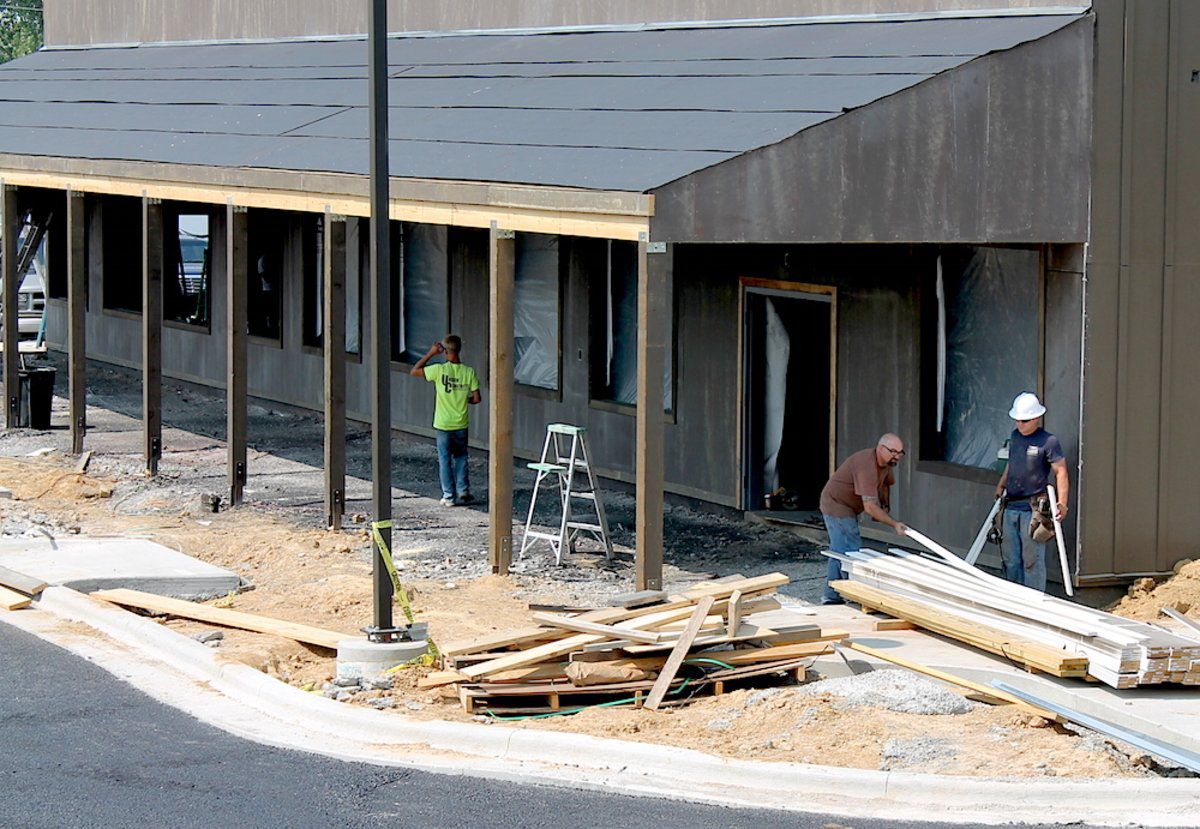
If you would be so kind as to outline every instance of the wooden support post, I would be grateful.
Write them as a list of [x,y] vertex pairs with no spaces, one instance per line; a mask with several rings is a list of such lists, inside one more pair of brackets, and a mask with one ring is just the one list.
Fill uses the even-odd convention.
[[234,206],[231,199],[227,204],[226,239],[227,367],[227,467],[230,505],[242,504],[247,475],[247,365],[248,215],[245,207]]
[[142,200],[142,240],[143,286],[142,320],[143,426],[143,451],[146,474],[156,476],[162,454],[162,349],[164,226],[164,212],[161,200],[144,196]]
[[652,245],[644,232],[638,244],[637,396],[635,457],[636,469],[635,567],[637,590],[655,590],[662,588],[664,477],[664,339],[666,306],[664,284],[672,256],[663,243]]
[[86,319],[85,220],[86,201],[82,192],[71,190],[67,193],[66,223],[68,332],[67,336],[70,427],[72,454],[81,454],[84,450],[84,438],[86,431],[86,348],[85,331]]
[[493,574],[507,574],[511,563],[512,537],[513,484],[512,461],[513,457],[514,321],[515,233],[499,228],[493,220],[490,233],[489,406],[489,556]]
[[16,428],[19,420],[19,326],[18,303],[19,277],[16,271],[19,252],[18,242],[23,222],[19,207],[19,195],[16,187],[1,183],[2,203],[0,207],[0,223],[3,235],[2,248],[3,294],[2,305],[3,375],[7,428]]
[[345,467],[346,403],[345,340],[346,222],[344,217],[336,216],[327,207],[324,218],[323,299],[324,398],[325,403],[324,432],[325,503],[328,527],[340,530],[345,504]]

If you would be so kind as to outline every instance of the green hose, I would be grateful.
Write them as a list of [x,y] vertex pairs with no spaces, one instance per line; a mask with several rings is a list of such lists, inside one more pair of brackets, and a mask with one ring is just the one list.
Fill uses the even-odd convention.
[[[538,714],[501,716],[490,710],[486,711],[487,715],[496,721],[519,721],[535,719],[543,719],[560,716],[572,715],[586,710],[613,707],[637,702],[636,696],[591,705]],[[682,680],[679,686],[669,691],[668,694],[678,694],[692,682],[691,678]]]

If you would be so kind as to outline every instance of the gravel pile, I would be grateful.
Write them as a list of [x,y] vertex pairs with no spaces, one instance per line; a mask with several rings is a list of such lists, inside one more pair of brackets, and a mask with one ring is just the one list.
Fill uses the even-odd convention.
[[930,715],[955,715],[969,713],[977,704],[931,680],[902,670],[885,669],[852,676],[821,680],[798,687],[794,693],[803,696],[826,695],[840,698],[834,707],[840,711],[866,706],[877,707],[897,712]]
[[906,739],[891,739],[886,741],[881,751],[881,770],[887,770],[931,763],[937,761],[943,761],[939,766],[955,757],[958,753],[958,749],[952,741],[943,738],[917,737]]

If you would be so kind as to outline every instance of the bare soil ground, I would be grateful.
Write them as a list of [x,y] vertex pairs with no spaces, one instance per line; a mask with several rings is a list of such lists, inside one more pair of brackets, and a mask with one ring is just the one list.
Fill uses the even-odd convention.
[[[120,390],[114,381],[107,408],[89,408],[94,454],[87,475],[73,471],[76,459],[62,454],[65,432],[10,431],[0,435],[0,485],[13,489],[13,501],[0,501],[0,532],[9,537],[32,533],[139,536],[235,571],[254,586],[252,590],[214,600],[215,604],[354,634],[371,620],[370,544],[362,522],[334,532],[320,527],[320,475],[309,463],[259,450],[252,460],[251,504],[213,514],[201,507],[200,493],[224,489],[223,448],[217,440],[194,431],[168,430],[161,476],[152,480],[140,474],[137,422],[115,410],[139,389]],[[576,715],[511,721],[518,727],[552,729],[689,747],[731,757],[977,775],[1102,777],[1151,774],[1147,762],[1091,734],[1080,735],[1008,709],[977,705],[961,715],[906,714],[877,707],[846,707],[838,696],[798,696],[795,687],[732,692],[665,713],[613,708],[593,709]],[[612,563],[595,554],[580,554],[558,568],[544,551],[526,558],[508,578],[489,575],[483,546],[486,512],[438,508],[435,494],[397,489],[395,556],[420,620],[427,621],[434,640],[450,641],[529,624],[528,603],[596,604],[633,587],[628,547]],[[751,575],[778,569],[792,573],[800,594],[815,598],[824,566],[787,534],[673,506],[668,514],[668,587],[736,571]],[[262,634],[225,629],[216,652],[316,694],[328,690],[335,668],[331,653]],[[427,668],[411,667],[396,673],[394,687],[351,694],[348,704],[385,705],[411,717],[470,721],[456,699],[415,687]],[[258,415],[284,432],[313,431],[312,417],[261,411]],[[176,393],[190,411],[201,403],[220,414],[218,402],[187,390]],[[164,622],[185,635],[213,630],[211,626],[184,620]],[[427,447],[415,442],[400,448],[428,463]],[[358,480],[347,487],[358,498],[366,484]],[[630,507],[614,492],[618,517]],[[622,528],[618,540],[632,540]]]
[[1178,564],[1174,575],[1162,582],[1149,578],[1140,579],[1130,586],[1127,594],[1110,607],[1110,611],[1130,618],[1159,623],[1167,623],[1161,612],[1162,608],[1170,608],[1200,623],[1200,561],[1183,561]]

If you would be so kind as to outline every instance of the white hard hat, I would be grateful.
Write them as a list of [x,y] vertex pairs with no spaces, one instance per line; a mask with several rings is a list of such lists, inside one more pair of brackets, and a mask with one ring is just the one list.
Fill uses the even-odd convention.
[[1014,399],[1009,415],[1014,420],[1028,421],[1038,418],[1045,414],[1046,409],[1039,400],[1036,394],[1029,392],[1023,392]]

